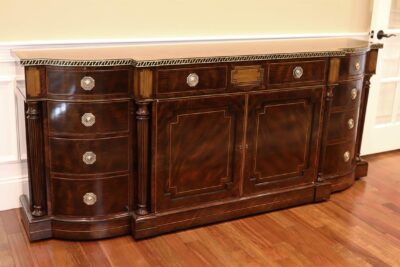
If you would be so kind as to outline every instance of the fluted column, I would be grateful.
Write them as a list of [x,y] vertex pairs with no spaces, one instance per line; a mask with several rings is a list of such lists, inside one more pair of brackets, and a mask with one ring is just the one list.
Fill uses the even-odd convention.
[[366,110],[367,106],[370,87],[370,79],[372,75],[368,74],[367,73],[364,77],[363,89],[362,90],[360,107],[358,123],[359,126],[357,130],[356,146],[355,151],[355,158],[357,163],[361,163],[362,161],[360,154],[361,146],[365,120]]
[[28,157],[29,179],[31,198],[31,211],[33,216],[39,217],[47,214],[46,205],[46,184],[44,162],[44,153],[43,128],[41,108],[41,102],[28,102],[26,105],[26,127],[27,149]]
[[149,107],[150,102],[144,102],[138,101],[137,104],[138,108],[136,113],[137,125],[137,131],[138,163],[138,169],[137,204],[137,208],[136,213],[140,215],[146,215],[148,212],[147,201],[148,195],[149,173],[149,120],[150,116]]

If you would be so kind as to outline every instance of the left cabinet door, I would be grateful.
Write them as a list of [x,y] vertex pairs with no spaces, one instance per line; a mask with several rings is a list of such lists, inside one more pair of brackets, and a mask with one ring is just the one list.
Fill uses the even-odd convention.
[[239,191],[239,179],[241,172],[243,133],[244,124],[245,96],[222,96],[220,97],[206,97],[187,99],[161,100],[154,105],[153,116],[153,141],[153,149],[155,149],[153,165],[153,180],[156,186],[156,211],[162,211],[187,207],[237,196]]

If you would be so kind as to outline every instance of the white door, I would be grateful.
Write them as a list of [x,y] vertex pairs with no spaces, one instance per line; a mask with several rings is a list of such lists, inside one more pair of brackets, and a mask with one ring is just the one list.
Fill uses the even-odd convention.
[[[380,0],[374,2],[373,14],[371,24],[371,31],[374,31],[373,42],[380,42],[384,44],[384,48],[379,51],[376,75],[372,77],[365,122],[361,153],[363,155],[382,152],[391,150],[400,149],[400,0]],[[381,30],[386,34],[395,34],[395,36],[378,40],[377,33]]]

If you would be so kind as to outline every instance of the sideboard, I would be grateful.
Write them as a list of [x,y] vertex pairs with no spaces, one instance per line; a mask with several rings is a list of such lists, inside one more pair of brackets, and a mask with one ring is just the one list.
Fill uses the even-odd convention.
[[40,49],[21,49],[14,52],[25,72],[25,85],[19,88],[25,99],[30,196],[21,196],[21,217],[30,241],[54,237],[73,240],[90,240],[130,234],[139,239],[177,230],[328,199],[332,193],[348,188],[359,178],[367,175],[368,163],[359,156],[371,76],[375,73],[378,51],[381,45],[359,40],[336,38],[321,39],[152,44],[142,45]]

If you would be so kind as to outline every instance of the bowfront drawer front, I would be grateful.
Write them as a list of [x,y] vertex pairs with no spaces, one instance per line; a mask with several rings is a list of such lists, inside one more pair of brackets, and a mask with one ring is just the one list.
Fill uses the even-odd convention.
[[126,212],[128,204],[128,176],[120,176],[116,177],[96,180],[76,180],[60,179],[58,178],[52,179],[52,185],[53,211],[55,215],[78,216],[98,216],[107,215],[115,213]]
[[227,85],[227,66],[215,66],[211,67],[192,67],[168,69],[159,69],[157,72],[157,94],[171,94],[205,92],[212,90],[225,90]]
[[64,134],[70,135],[79,134],[100,134],[124,132],[129,132],[129,101],[117,102],[106,102],[84,103],[60,102],[49,101],[47,105],[49,117],[48,119],[49,125],[49,130],[51,135]]
[[325,81],[327,64],[326,60],[316,60],[312,61],[296,61],[277,63],[270,63],[268,70],[268,84],[278,86],[282,85],[295,84],[297,85],[302,83],[307,84],[321,84]]
[[358,118],[358,109],[345,112],[341,112],[331,113],[329,121],[327,139],[328,137],[328,142],[333,141],[348,139],[355,140]]
[[113,138],[89,139],[76,139],[50,138],[50,159],[51,171],[55,173],[61,173],[79,175],[116,172],[128,171],[129,167],[129,142],[128,137],[117,137]]
[[62,96],[78,96],[82,97],[115,95],[122,96],[127,96],[129,93],[130,84],[132,84],[131,79],[131,69],[101,69],[81,68],[77,69],[73,68],[49,67],[47,69],[47,86],[49,95]]
[[365,54],[361,55],[354,55],[341,58],[340,67],[339,78],[340,80],[344,80],[348,79],[348,77],[360,75],[364,73],[365,66],[366,56]]
[[327,145],[323,162],[322,171],[324,175],[335,175],[347,173],[351,171],[353,167],[354,151],[354,140],[348,142],[340,143],[329,145]]
[[340,83],[334,88],[333,93],[332,105],[333,109],[341,109],[354,108],[358,108],[360,101],[361,93],[362,91],[363,79],[357,79],[359,80],[354,80]]

